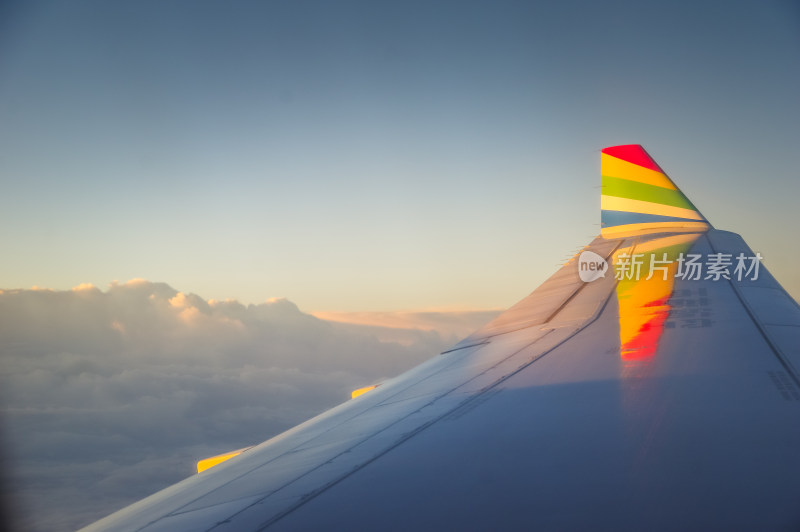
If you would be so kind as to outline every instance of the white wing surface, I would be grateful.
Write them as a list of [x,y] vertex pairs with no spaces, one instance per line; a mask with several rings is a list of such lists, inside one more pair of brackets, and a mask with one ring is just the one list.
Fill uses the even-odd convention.
[[154,531],[303,530],[800,530],[800,309],[738,235],[714,229],[640,146],[619,146],[603,150],[603,233],[530,295],[448,351],[358,397],[238,455],[93,524],[84,530]]

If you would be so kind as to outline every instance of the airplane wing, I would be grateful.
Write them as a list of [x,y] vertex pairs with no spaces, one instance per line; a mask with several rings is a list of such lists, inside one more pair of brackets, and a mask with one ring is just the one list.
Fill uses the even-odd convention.
[[610,147],[602,150],[602,234],[526,298],[452,348],[409,371],[290,430],[95,523],[84,530],[189,531],[268,530],[511,530],[694,530],[711,529],[780,530],[800,528],[800,309],[738,235],[715,229],[639,145]]

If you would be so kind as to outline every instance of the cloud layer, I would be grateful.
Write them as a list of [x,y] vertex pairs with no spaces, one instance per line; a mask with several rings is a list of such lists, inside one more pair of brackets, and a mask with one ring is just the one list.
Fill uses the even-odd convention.
[[71,291],[27,290],[0,290],[0,397],[3,403],[3,434],[7,477],[22,528],[33,530],[72,530],[192,474],[197,459],[260,442],[348,398],[353,389],[394,376],[453,344],[466,328],[475,329],[493,313],[437,313],[369,316],[361,313],[357,324],[329,322],[304,313],[285,298],[247,306],[234,301],[214,301],[177,291],[166,284],[135,280],[111,286],[104,292],[91,285],[79,285]]

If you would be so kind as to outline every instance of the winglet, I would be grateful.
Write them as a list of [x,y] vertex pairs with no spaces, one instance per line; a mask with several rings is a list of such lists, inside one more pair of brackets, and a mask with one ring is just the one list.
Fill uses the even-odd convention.
[[603,149],[601,153],[601,236],[611,238],[632,234],[664,232],[695,232],[708,230],[711,226],[704,217],[640,145],[622,145]]

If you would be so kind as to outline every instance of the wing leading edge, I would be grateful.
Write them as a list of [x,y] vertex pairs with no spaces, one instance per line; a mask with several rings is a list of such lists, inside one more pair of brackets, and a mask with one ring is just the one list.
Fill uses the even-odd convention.
[[[783,529],[800,527],[800,380],[800,310],[738,235],[714,229],[640,146],[621,146],[603,150],[602,234],[526,298],[446,352],[360,396],[220,464],[95,523],[84,530],[293,530],[377,528],[397,530],[445,528],[471,530],[509,528],[664,530],[708,528]],[[606,263],[605,275],[586,283],[580,279],[584,256]],[[696,274],[697,255],[706,269]],[[727,276],[717,274],[727,262]]]

